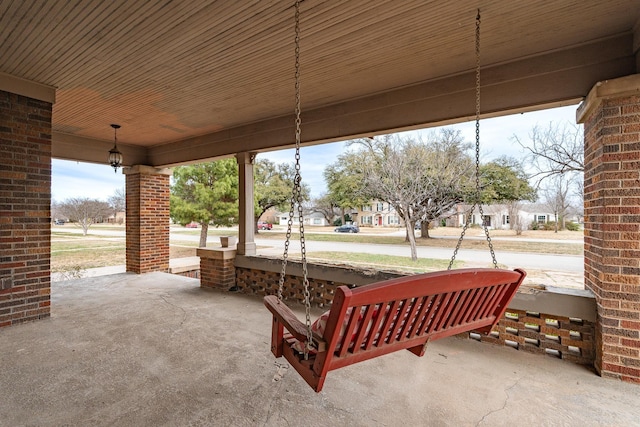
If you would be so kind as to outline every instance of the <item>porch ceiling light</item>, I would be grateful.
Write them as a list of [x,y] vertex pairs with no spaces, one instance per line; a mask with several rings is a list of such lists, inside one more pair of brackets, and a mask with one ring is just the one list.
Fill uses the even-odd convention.
[[121,126],[117,124],[113,124],[109,125],[114,129],[114,147],[109,151],[109,155],[108,160],[110,165],[114,168],[114,172],[117,173],[117,169],[121,166],[123,159],[122,153],[117,149],[117,131]]

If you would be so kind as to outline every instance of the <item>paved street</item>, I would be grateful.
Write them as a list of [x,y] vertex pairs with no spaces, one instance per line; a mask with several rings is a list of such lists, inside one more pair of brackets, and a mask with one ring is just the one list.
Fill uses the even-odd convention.
[[[496,258],[499,263],[509,268],[544,269],[577,273],[583,272],[583,257],[572,255],[542,254],[507,252],[496,252]],[[306,241],[307,252],[319,251],[352,252],[401,256],[410,256],[410,249],[408,245],[368,244],[338,242]],[[490,266],[492,262],[488,247],[486,251],[471,249],[460,249],[456,259],[478,266]],[[450,259],[452,255],[451,249],[430,247],[417,247],[418,258]],[[255,243],[261,247],[270,247],[259,249],[260,253],[271,255],[282,254],[284,243],[275,240],[258,238]],[[298,241],[291,242],[290,249],[296,253],[300,253]]]

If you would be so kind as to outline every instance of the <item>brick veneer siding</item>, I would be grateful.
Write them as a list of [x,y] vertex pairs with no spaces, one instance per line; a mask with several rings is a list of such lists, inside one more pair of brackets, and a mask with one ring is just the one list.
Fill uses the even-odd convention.
[[50,316],[50,251],[51,155],[51,119],[52,107],[50,103],[6,92],[0,90],[0,327]]
[[126,270],[140,274],[155,271],[168,272],[169,266],[169,176],[166,172],[143,166],[136,166],[126,170]]
[[598,319],[596,330],[596,368],[601,375],[614,377],[640,384],[640,96],[625,96],[620,98],[604,99],[587,115],[584,123],[585,143],[585,176],[584,187],[585,221],[585,286],[596,294]]

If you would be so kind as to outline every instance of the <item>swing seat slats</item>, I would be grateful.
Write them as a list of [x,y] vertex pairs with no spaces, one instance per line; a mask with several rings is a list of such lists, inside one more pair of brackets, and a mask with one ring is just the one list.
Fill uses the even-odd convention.
[[526,275],[523,270],[479,269],[461,269],[421,274],[388,280],[352,289],[342,285],[337,289],[323,332],[313,336],[314,351],[309,354],[308,360],[295,348],[307,341],[307,328],[285,304],[279,301],[275,295],[266,296],[263,302],[273,315],[271,351],[277,357],[283,356],[316,392],[322,391],[327,372],[400,350],[406,349],[418,356],[424,355],[428,342],[438,339],[474,330],[486,334],[497,324]]

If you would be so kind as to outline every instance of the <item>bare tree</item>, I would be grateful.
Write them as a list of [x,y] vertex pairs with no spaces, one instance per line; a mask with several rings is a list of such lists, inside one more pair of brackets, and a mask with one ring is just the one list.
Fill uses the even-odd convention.
[[72,222],[77,224],[83,229],[83,235],[87,235],[90,226],[97,222],[101,222],[110,215],[111,209],[108,203],[97,199],[81,198],[69,198],[58,205],[58,210]]
[[432,132],[429,136],[425,146],[429,148],[423,173],[426,197],[421,203],[423,217],[421,219],[421,238],[429,238],[429,224],[433,221],[448,217],[456,213],[453,209],[457,204],[463,202],[469,192],[470,179],[472,174],[472,160],[466,153],[472,146],[465,142],[459,130],[445,128],[438,133]]
[[536,126],[530,132],[530,143],[526,144],[515,135],[513,137],[528,153],[526,157],[527,163],[534,169],[529,178],[534,178],[536,187],[540,187],[543,180],[559,175],[579,173],[584,172],[584,142],[583,131],[581,127],[567,122],[563,124],[550,122],[547,128]]
[[55,220],[62,220],[67,219],[69,218],[65,218],[64,214],[61,212],[60,207],[61,204],[59,202],[52,200],[51,207],[51,217]]
[[575,210],[577,215],[584,216],[584,180],[582,175],[575,180],[573,197],[574,196],[576,201],[575,205]]
[[565,218],[571,207],[570,198],[571,182],[564,174],[560,174],[549,179],[546,186],[543,190],[544,203],[554,212],[555,218],[555,232],[557,233],[559,229],[565,229]]
[[328,194],[323,194],[318,197],[312,199],[308,206],[308,211],[321,212],[327,222],[327,223],[331,225],[336,217],[340,215],[340,211],[337,207],[333,202]]
[[510,229],[515,231],[518,236],[522,234],[522,233],[526,228],[525,220],[520,214],[522,206],[522,201],[517,200],[513,200],[508,202],[508,207],[509,223]]
[[547,205],[553,209],[556,214],[556,232],[558,224],[564,229],[564,220],[569,208],[573,205],[576,212],[581,213],[584,205],[583,192],[584,168],[584,135],[582,127],[568,122],[562,123],[556,123],[550,122],[547,128],[534,127],[530,134],[530,143],[526,144],[519,140],[517,136],[513,137],[528,153],[524,160],[529,164],[532,170],[529,176],[533,181],[536,188],[543,188],[543,199]]
[[[109,197],[107,201],[113,213],[114,219],[114,223],[117,219],[117,213],[125,211],[126,207],[126,192],[124,188],[119,188],[114,191],[113,195]],[[119,220],[121,225],[122,219]]]
[[464,172],[464,163],[472,164],[464,152],[462,138],[455,134],[441,134],[442,138],[427,143],[391,136],[369,140],[358,141],[364,148],[365,155],[362,159],[363,177],[363,190],[366,197],[388,202],[403,220],[406,228],[406,234],[410,243],[412,260],[417,260],[417,254],[414,229],[417,222],[422,220],[424,229],[429,221],[440,216],[456,203],[462,201],[462,192],[459,186],[467,176]]

